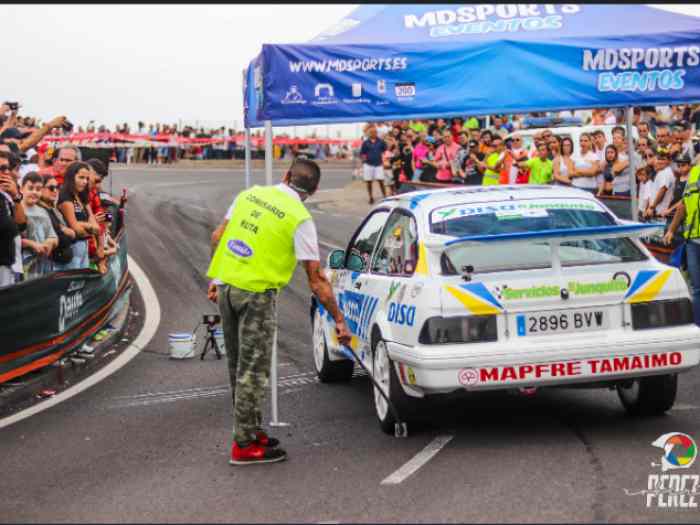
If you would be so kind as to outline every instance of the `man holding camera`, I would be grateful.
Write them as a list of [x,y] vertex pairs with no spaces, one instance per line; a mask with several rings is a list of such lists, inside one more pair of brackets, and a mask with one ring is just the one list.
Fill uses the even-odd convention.
[[213,280],[208,289],[208,299],[218,302],[222,319],[234,408],[234,435],[230,463],[236,465],[277,462],[286,459],[286,452],[277,446],[280,441],[267,435],[262,429],[262,403],[269,376],[273,339],[276,328],[276,304],[278,292],[291,280],[298,260],[303,264],[311,290],[334,318],[340,344],[349,344],[351,335],[335,300],[331,286],[320,266],[317,235],[313,221],[303,202],[317,191],[320,180],[321,170],[315,162],[303,158],[293,164],[278,186],[256,186],[239,193],[223,221],[212,235],[213,257],[207,274]]

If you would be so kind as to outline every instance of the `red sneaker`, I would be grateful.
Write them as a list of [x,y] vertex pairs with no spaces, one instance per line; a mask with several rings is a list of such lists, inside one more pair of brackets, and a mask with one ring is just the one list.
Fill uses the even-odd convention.
[[256,433],[256,442],[261,445],[273,448],[279,446],[280,442],[277,438],[271,437],[267,435],[264,431],[260,431]]
[[281,449],[265,447],[256,441],[251,442],[246,447],[241,447],[234,441],[231,454],[230,464],[235,465],[243,465],[261,463],[271,463],[285,460],[287,456],[285,451]]

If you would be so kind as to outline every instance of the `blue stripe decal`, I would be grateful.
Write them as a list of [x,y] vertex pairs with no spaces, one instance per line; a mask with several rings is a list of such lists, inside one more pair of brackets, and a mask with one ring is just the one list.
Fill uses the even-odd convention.
[[430,196],[430,192],[427,192],[419,194],[411,198],[409,206],[411,210],[415,209],[421,201],[425,199]]
[[574,228],[542,230],[533,232],[520,232],[491,235],[475,235],[462,237],[445,242],[445,246],[449,246],[460,243],[472,241],[485,242],[499,242],[517,240],[576,237],[591,235],[608,234],[614,235],[628,233],[630,234],[638,232],[649,231],[665,228],[665,223],[661,224],[644,224],[639,223],[627,225],[617,225],[596,227]]
[[504,309],[500,303],[491,293],[486,287],[483,283],[473,283],[469,284],[461,285],[461,289],[462,288],[473,294],[486,301],[490,304],[499,309]]
[[525,315],[521,314],[516,317],[517,323],[517,332],[518,336],[525,336],[526,334],[525,321]]
[[632,284],[626,293],[624,298],[627,299],[639,290],[643,286],[655,276],[660,272],[653,270],[640,270],[636,276]]

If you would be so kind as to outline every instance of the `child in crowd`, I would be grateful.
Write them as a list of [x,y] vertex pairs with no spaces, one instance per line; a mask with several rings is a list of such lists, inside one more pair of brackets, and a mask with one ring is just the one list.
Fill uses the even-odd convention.
[[23,205],[27,219],[27,229],[23,232],[21,242],[24,256],[32,253],[36,255],[36,261],[32,263],[26,268],[25,275],[27,279],[35,278],[54,271],[53,263],[50,257],[53,251],[58,246],[58,238],[47,211],[39,205],[44,183],[42,177],[35,172],[30,172],[24,176],[22,187]]

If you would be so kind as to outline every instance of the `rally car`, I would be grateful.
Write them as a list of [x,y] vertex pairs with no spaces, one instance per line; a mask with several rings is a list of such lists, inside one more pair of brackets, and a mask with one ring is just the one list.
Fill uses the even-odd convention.
[[[678,374],[700,363],[700,328],[693,324],[688,286],[679,271],[656,260],[638,239],[660,227],[620,220],[591,194],[574,188],[529,185],[455,188],[414,192],[388,198],[374,207],[351,238],[347,249],[330,252],[325,269],[353,337],[351,347],[393,403],[402,419],[408,419],[426,396],[463,390],[526,389],[569,385],[616,388],[626,411],[641,415],[659,414],[671,408],[675,400]],[[322,382],[350,380],[355,363],[348,358],[349,351],[339,346],[332,316],[313,298],[311,310],[315,370]],[[397,417],[374,386],[374,402],[381,429],[392,433]]]

